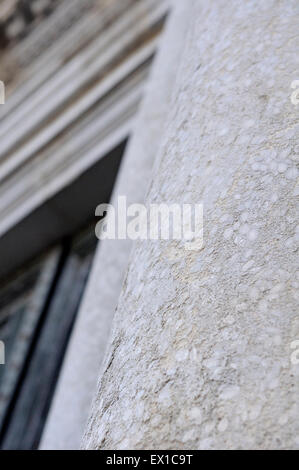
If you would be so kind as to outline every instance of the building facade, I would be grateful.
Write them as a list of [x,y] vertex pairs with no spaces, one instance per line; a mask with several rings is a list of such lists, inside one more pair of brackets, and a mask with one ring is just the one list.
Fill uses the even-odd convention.
[[[63,373],[62,365],[96,248],[95,225],[95,209],[99,203],[109,202],[118,171],[136,116],[169,7],[167,1],[79,1],[26,2],[4,2],[1,12],[2,49],[0,63],[1,79],[5,86],[5,104],[1,106],[1,171],[1,229],[1,339],[5,345],[6,363],[1,369],[0,399],[1,403],[1,447],[6,448],[37,448],[40,444],[49,413],[58,379]],[[86,379],[84,407],[72,406],[81,413],[75,435],[67,439],[67,428],[62,429],[53,446],[62,448],[79,447],[98,371],[96,354],[105,346],[108,324],[102,342],[97,340],[95,331],[91,346],[93,363],[90,382]],[[99,320],[97,330],[103,334]],[[113,270],[118,274],[117,264]]]
[[[0,253],[1,257],[0,338],[5,346],[5,366],[0,366],[0,438],[2,448],[89,449],[294,449],[299,447],[298,291],[297,222],[298,94],[298,5],[295,0],[239,1],[210,0],[170,1],[147,0],[29,1],[8,1],[0,12],[2,53],[0,63],[1,80],[5,83],[6,104],[0,108]],[[177,240],[103,240],[96,246],[94,212],[99,203],[111,201],[115,206],[119,196],[126,196],[128,203],[202,204],[204,209],[203,244],[189,251]]]

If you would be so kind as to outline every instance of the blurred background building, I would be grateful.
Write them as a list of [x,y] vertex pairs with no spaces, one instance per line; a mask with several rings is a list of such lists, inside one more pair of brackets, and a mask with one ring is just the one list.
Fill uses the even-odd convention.
[[96,248],[94,211],[98,204],[109,201],[125,147],[131,131],[167,12],[167,2],[158,0],[2,0],[0,6],[0,79],[5,83],[6,101],[0,110],[0,339],[5,342],[6,364],[0,368],[0,447],[4,449],[33,449],[38,447],[48,414],[68,343]]

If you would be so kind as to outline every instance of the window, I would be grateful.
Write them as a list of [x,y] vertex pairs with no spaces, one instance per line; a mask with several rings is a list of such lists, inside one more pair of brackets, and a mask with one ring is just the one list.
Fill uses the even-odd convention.
[[65,240],[30,266],[0,289],[0,339],[4,342],[6,357],[5,365],[0,366],[0,444],[2,449],[32,449],[37,448],[49,409],[65,351],[87,279],[96,246],[96,239],[93,225],[77,235]]

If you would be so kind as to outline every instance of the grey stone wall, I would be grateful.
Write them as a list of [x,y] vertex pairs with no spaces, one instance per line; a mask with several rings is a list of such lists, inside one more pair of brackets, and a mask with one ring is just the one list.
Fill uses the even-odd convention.
[[204,203],[204,244],[201,251],[187,251],[176,241],[138,241],[135,245],[115,316],[112,340],[83,446],[89,449],[221,449],[293,449],[299,447],[298,403],[299,397],[299,369],[291,360],[291,343],[299,338],[299,323],[296,309],[298,284],[296,277],[298,228],[296,221],[298,134],[298,107],[291,102],[291,84],[298,76],[297,16],[299,4],[294,0],[241,1],[237,0],[188,1],[189,26],[171,109],[148,197],[147,202]]

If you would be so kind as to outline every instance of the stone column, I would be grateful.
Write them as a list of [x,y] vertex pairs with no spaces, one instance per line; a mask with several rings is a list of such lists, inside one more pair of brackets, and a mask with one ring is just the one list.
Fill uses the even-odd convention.
[[299,447],[299,367],[293,349],[299,337],[299,323],[297,314],[296,245],[298,238],[295,203],[298,149],[298,107],[292,99],[291,83],[298,78],[298,51],[297,34],[298,2],[294,0],[247,1],[239,0],[188,0],[189,32],[185,43],[169,117],[147,202],[204,203],[204,245],[200,251],[187,251],[176,241],[138,241],[134,249],[114,320],[113,337],[84,441],[86,449],[293,449]]
[[[99,244],[92,271],[68,350],[42,440],[41,449],[75,449],[79,448],[88,416],[108,338],[111,324],[120,293],[132,245],[131,240],[105,240]],[[171,93],[174,83],[177,65],[184,42],[188,15],[188,9],[183,3],[173,0],[173,9],[168,20],[146,89],[144,99],[136,123],[135,130],[125,153],[111,204],[117,205],[118,196],[127,196],[127,204],[144,202],[145,193],[150,181],[153,163],[159,147],[165,120],[169,109]]]

